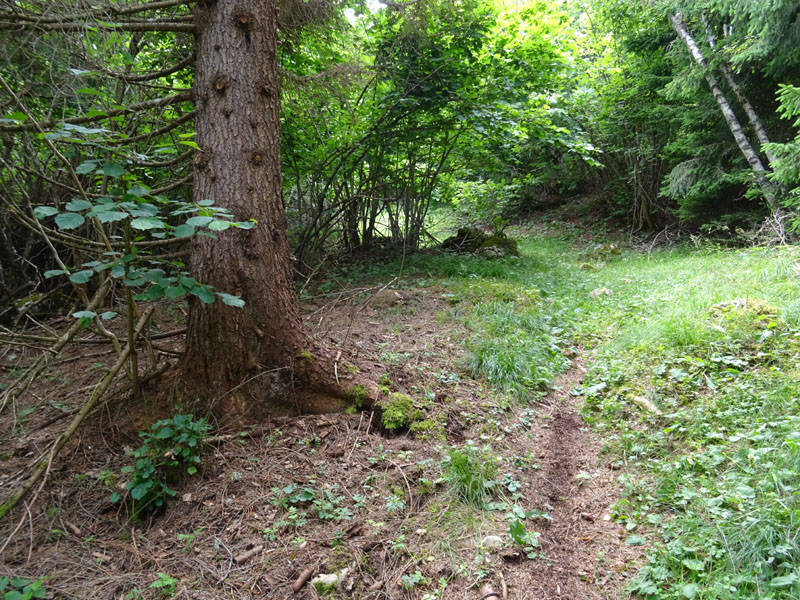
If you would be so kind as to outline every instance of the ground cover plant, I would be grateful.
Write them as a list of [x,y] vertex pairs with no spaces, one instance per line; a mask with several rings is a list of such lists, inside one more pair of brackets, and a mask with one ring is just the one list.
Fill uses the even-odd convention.
[[590,277],[610,290],[592,321],[580,329],[595,358],[584,386],[574,391],[586,397],[584,414],[609,441],[607,451],[633,471],[612,516],[630,531],[629,543],[651,543],[647,562],[630,589],[645,598],[792,598],[798,595],[797,444],[800,394],[798,350],[800,342],[798,322],[800,276],[797,249],[789,247],[730,250],[702,246],[623,256]]

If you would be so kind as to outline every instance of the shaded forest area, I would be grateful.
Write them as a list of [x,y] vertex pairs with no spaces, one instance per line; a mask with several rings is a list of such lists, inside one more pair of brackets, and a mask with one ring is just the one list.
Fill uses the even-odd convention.
[[[0,409],[4,417],[0,459],[0,592],[6,600],[105,594],[110,598],[256,597],[261,593],[421,598],[490,597],[620,597],[628,590],[648,598],[721,598],[740,585],[747,597],[788,598],[798,590],[796,523],[780,510],[795,501],[787,473],[798,444],[787,429],[774,491],[735,475],[739,509],[752,500],[776,514],[771,550],[715,571],[722,549],[644,554],[636,520],[661,531],[647,493],[614,473],[623,468],[650,482],[665,475],[647,462],[666,448],[690,448],[689,438],[652,448],[635,434],[685,409],[665,396],[691,401],[738,391],[730,372],[751,373],[758,391],[776,376],[790,415],[797,394],[784,380],[797,373],[796,254],[800,217],[800,8],[798,2],[577,0],[287,0],[17,1],[0,2]],[[690,279],[716,285],[672,248],[691,248],[774,287],[760,292],[737,278],[700,298],[663,289],[637,255],[657,256]],[[666,342],[614,322],[666,318],[654,295],[673,299],[674,321],[650,323]],[[609,351],[667,378],[668,384],[614,361]],[[193,527],[171,510],[180,501],[192,509]],[[85,585],[66,574],[91,567],[93,580]],[[194,559],[214,574],[190,582]],[[609,435],[589,437],[584,418]],[[560,575],[548,580],[547,561],[560,563]],[[679,509],[658,495],[662,515]],[[80,538],[60,560],[59,543]],[[260,559],[257,577],[241,566]],[[449,522],[459,537],[447,548]],[[238,510],[258,523],[234,521]],[[675,537],[689,540],[688,524]]]

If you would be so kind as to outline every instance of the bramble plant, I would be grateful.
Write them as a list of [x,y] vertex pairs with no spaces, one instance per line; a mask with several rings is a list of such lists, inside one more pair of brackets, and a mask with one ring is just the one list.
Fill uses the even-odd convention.
[[[161,420],[152,425],[150,431],[139,432],[145,442],[132,453],[136,460],[134,465],[124,467],[121,473],[133,476],[124,488],[130,492],[132,502],[132,516],[137,517],[144,512],[152,511],[162,506],[167,498],[177,495],[175,491],[168,487],[169,478],[175,477],[175,470],[183,466],[188,475],[196,473],[202,451],[202,443],[207,436],[211,426],[203,419],[194,419],[193,415],[176,415],[169,419]],[[115,492],[109,500],[113,503],[121,501],[121,494]]]

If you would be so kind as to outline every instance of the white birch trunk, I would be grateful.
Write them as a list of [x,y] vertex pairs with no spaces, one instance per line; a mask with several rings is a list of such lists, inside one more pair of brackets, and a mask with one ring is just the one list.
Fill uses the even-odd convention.
[[762,191],[773,214],[780,212],[780,207],[776,198],[773,185],[767,178],[767,170],[745,134],[743,129],[717,81],[713,73],[707,68],[707,64],[700,49],[683,22],[682,13],[677,13],[669,17],[675,31],[686,46],[695,62],[704,70],[706,80],[717,103],[736,142],[755,175]]
[[[747,116],[753,128],[762,150],[771,165],[776,159],[775,154],[768,150],[766,145],[770,143],[769,137],[763,124],[752,105],[749,101],[740,85],[734,78],[732,70],[727,61],[723,61],[719,67],[730,88],[734,93]],[[711,48],[714,49],[716,45],[716,41],[705,17],[702,17],[706,32],[706,38]]]

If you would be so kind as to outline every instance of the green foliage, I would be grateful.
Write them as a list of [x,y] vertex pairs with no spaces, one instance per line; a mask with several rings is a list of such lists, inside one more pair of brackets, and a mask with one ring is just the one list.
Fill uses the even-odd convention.
[[625,479],[625,492],[611,516],[629,530],[628,545],[650,544],[647,565],[642,568],[630,589],[642,597],[663,600],[685,598],[729,599],[747,597],[793,598],[798,594],[796,565],[800,556],[797,492],[800,487],[797,429],[800,332],[798,326],[800,285],[791,264],[798,259],[795,248],[769,251],[678,250],[642,257],[624,255],[600,274],[587,273],[615,290],[604,309],[596,312],[584,329],[605,331],[615,339],[600,341],[583,392],[586,397],[585,416],[609,437],[608,449],[634,469],[636,476]]
[[348,390],[348,399],[352,404],[353,408],[359,409],[363,408],[365,398],[367,398],[368,392],[364,385],[360,384],[356,384]]
[[3,600],[30,600],[35,599],[44,598],[48,595],[43,583],[48,579],[46,578],[41,578],[33,581],[26,578],[4,576],[0,578],[0,594],[3,594]]
[[497,483],[494,478],[497,472],[497,464],[490,452],[481,451],[469,446],[462,449],[456,448],[450,449],[442,464],[443,476],[456,498],[465,503],[479,507],[483,507],[490,498],[497,493]]
[[796,216],[800,211],[800,87],[785,85],[781,85],[778,92],[779,112],[783,119],[793,119],[793,125],[798,131],[794,139],[784,143],[773,143],[766,147],[777,157],[771,164],[773,170],[772,178],[789,190],[783,200],[784,205],[792,211],[795,230],[800,230],[800,219]]
[[509,521],[508,532],[514,543],[521,547],[529,559],[535,559],[538,555],[538,550],[541,545],[539,541],[541,533],[527,530],[522,519],[514,518]]
[[[108,195],[91,202],[76,199],[66,204],[63,213],[50,206],[38,206],[33,213],[40,221],[55,215],[55,225],[61,230],[75,229],[96,218],[102,224],[119,222],[128,231],[126,247],[118,252],[104,252],[93,260],[84,262],[70,272],[62,270],[50,270],[45,273],[46,278],[67,274],[73,284],[86,284],[97,274],[108,271],[112,278],[118,279],[126,286],[142,290],[134,297],[138,300],[156,300],[164,297],[175,300],[190,294],[209,304],[219,297],[225,304],[241,307],[244,303],[240,298],[221,292],[200,283],[186,273],[182,264],[153,258],[145,242],[169,237],[184,238],[200,235],[215,237],[215,233],[231,228],[249,229],[255,226],[254,222],[233,222],[230,212],[205,200],[197,204],[169,199],[163,196],[150,196],[147,188],[127,177],[118,188],[111,189]],[[75,312],[76,318],[92,319],[98,315],[88,311]],[[170,225],[175,219],[182,221],[179,225]],[[122,176],[123,170],[116,177]]]
[[159,572],[156,580],[150,584],[149,589],[157,590],[160,594],[162,598],[172,598],[176,592],[176,585],[179,580],[163,572]]
[[[125,488],[129,493],[131,500],[131,513],[135,517],[162,507],[168,497],[176,496],[176,492],[169,487],[170,482],[178,477],[183,468],[188,475],[195,474],[203,451],[203,443],[211,427],[204,419],[196,419],[191,415],[176,415],[169,419],[164,419],[153,424],[149,431],[139,432],[144,444],[132,452],[136,464],[122,468],[122,473],[131,477]],[[121,495],[116,493],[111,496],[111,502],[121,501]]]
[[426,579],[421,572],[418,570],[414,572],[402,575],[400,579],[401,587],[405,590],[412,590],[415,588],[426,584]]

